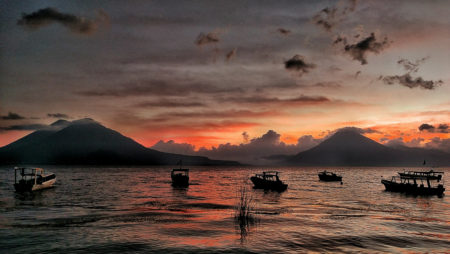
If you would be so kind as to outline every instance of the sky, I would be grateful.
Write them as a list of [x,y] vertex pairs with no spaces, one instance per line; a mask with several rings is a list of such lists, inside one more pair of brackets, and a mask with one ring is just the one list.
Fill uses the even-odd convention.
[[427,147],[450,151],[450,137],[448,129],[450,109],[450,1],[165,1],[1,1],[0,13],[0,147],[60,119],[72,120],[89,117],[147,146],[170,152],[183,151],[190,154],[199,151],[211,156],[215,149],[248,149],[268,144],[273,151],[293,154],[316,144],[338,129],[352,126],[368,137],[385,144]]

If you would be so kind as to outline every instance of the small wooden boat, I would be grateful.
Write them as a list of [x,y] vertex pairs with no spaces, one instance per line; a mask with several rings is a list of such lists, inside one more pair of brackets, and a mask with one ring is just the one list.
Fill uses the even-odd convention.
[[385,187],[386,191],[396,192],[400,192],[415,195],[433,195],[442,196],[445,190],[444,186],[441,182],[444,172],[438,172],[432,170],[428,171],[410,171],[398,172],[399,176],[393,176],[390,180],[382,179],[381,182]]
[[15,180],[14,187],[17,192],[29,192],[53,187],[54,183],[56,182],[56,178],[55,174],[49,172],[45,173],[43,168],[35,168],[15,167]]
[[342,176],[336,174],[332,172],[323,171],[318,174],[319,178],[319,180],[324,181],[342,181]]
[[179,169],[172,169],[171,176],[172,181],[172,185],[176,187],[187,187],[189,184],[189,169],[184,169],[180,167]]
[[278,176],[279,172],[273,171],[267,171],[269,172],[264,172],[261,174],[255,174],[257,175],[251,177],[250,179],[253,183],[254,184],[254,188],[261,189],[280,191],[284,191],[287,189],[288,185],[284,183],[280,180]]

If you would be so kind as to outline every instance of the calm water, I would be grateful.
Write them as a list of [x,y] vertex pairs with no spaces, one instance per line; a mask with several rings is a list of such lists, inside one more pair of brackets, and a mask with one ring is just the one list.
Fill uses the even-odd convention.
[[[244,180],[262,168],[219,168],[191,167],[191,185],[186,189],[176,189],[170,186],[170,167],[122,168],[53,167],[46,167],[57,175],[57,187],[26,196],[13,192],[13,170],[0,167],[0,253],[49,253],[53,252],[78,253],[95,252],[118,253],[128,252],[203,253],[231,252],[282,253],[321,252],[444,252],[450,251],[450,196],[439,197],[415,197],[386,192],[380,182],[381,176],[394,175],[398,170],[394,168],[366,168],[334,169],[344,176],[344,184],[318,182],[317,168],[277,168],[284,173],[280,176],[290,185],[285,193],[266,192],[249,188],[258,212],[256,223],[241,227],[233,218],[238,191],[241,186],[251,186]],[[450,168],[445,168],[446,186],[449,190]]]

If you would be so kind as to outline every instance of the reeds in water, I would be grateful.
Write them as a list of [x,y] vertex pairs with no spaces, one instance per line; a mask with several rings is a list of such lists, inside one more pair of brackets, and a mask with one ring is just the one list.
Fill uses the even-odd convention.
[[256,221],[256,214],[255,203],[251,194],[248,190],[247,187],[243,186],[239,190],[237,203],[235,207],[235,213],[234,217],[236,221],[243,225],[245,225],[253,223]]

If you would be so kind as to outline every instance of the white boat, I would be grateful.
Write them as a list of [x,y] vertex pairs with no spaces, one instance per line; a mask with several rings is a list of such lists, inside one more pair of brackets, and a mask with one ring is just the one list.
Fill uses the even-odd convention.
[[45,169],[39,168],[14,167],[15,175],[15,180],[14,187],[17,192],[29,192],[38,190],[52,187],[56,181],[56,177],[54,173],[48,172],[44,172]]

